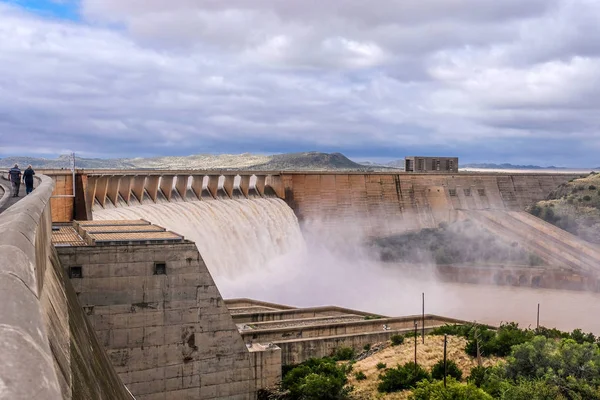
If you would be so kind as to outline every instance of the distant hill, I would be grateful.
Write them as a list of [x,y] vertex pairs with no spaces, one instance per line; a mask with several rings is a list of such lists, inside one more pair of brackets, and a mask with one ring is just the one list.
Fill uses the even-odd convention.
[[[304,152],[273,155],[256,155],[247,153],[235,155],[215,155],[205,154],[186,156],[178,156],[143,158],[127,158],[105,159],[76,157],[76,168],[81,169],[189,169],[230,169],[263,170],[353,170],[365,171],[388,170],[383,166],[367,166],[356,163],[339,153]],[[9,168],[16,164],[23,168],[30,164],[35,168],[66,169],[70,168],[70,156],[62,155],[55,159],[28,157],[8,157],[0,159],[0,168],[5,169]]]
[[342,154],[337,153],[304,152],[302,153],[291,153],[275,155],[266,163],[249,167],[249,169],[268,170],[365,170],[369,168],[365,166],[352,161]]
[[460,168],[467,168],[490,169],[525,169],[529,170],[544,169],[567,169],[563,167],[548,166],[550,167],[543,167],[535,165],[515,165],[508,163],[497,164],[491,163],[472,163],[468,164],[460,165]]

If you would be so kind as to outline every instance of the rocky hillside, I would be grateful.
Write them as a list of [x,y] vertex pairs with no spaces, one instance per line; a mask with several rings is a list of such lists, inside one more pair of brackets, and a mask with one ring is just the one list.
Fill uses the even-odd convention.
[[600,173],[592,173],[587,176],[573,180],[561,185],[549,195],[548,199],[537,203],[529,209],[531,213],[587,241],[600,244]]
[[[336,153],[304,152],[273,155],[263,155],[247,154],[231,155],[227,154],[219,155],[202,154],[198,155],[145,158],[122,158],[118,159],[76,158],[76,167],[86,169],[223,169],[270,170],[282,171],[289,170],[310,170],[315,171],[338,170],[354,170],[367,171],[390,170],[390,168],[379,166],[366,166],[353,162],[342,154]],[[0,168],[11,168],[15,163],[24,168],[30,164],[35,168],[48,168],[53,169],[70,168],[70,156],[61,156],[56,159],[25,157],[9,157],[0,159]]]

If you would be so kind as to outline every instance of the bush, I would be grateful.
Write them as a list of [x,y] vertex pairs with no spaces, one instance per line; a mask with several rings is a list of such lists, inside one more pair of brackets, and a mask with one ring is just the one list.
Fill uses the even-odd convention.
[[467,379],[468,382],[475,385],[477,387],[481,387],[482,385],[486,380],[489,369],[488,367],[478,366],[476,366],[471,369],[469,377]]
[[367,344],[363,346],[363,350],[368,352],[371,348],[371,344]]
[[389,393],[414,388],[417,383],[423,380],[430,380],[430,376],[428,372],[419,365],[412,362],[408,362],[402,366],[398,366],[395,368],[388,369],[379,376],[380,382],[378,386],[378,392]]
[[282,378],[281,388],[289,393],[285,398],[290,400],[311,399],[327,399],[331,400],[344,399],[347,395],[349,389],[345,388],[347,381],[345,366],[338,366],[334,360],[330,358],[324,358],[320,359],[310,359],[288,371]]
[[336,349],[332,355],[332,358],[336,361],[348,361],[353,359],[355,355],[355,352],[353,348],[349,347],[341,347]]
[[377,363],[376,367],[378,370],[385,369],[387,367],[386,363],[380,362],[378,363]]
[[390,338],[393,347],[394,346],[400,345],[404,343],[404,336],[400,335],[392,335]]
[[438,327],[433,329],[430,333],[430,335],[446,335],[455,336],[468,337],[469,332],[473,329],[473,326],[465,325],[458,325],[454,324],[454,325],[445,324],[444,326]]
[[363,373],[365,372],[360,371],[358,373],[357,371],[354,375],[356,379],[356,380],[360,381],[368,379],[367,378],[367,376]]
[[591,185],[587,188],[590,190],[595,190],[597,189],[595,185]]
[[589,201],[591,200],[591,196],[587,195],[585,195],[584,197],[583,195],[583,200],[585,201]]
[[494,399],[484,391],[471,384],[462,384],[451,379],[447,381],[447,387],[445,388],[442,381],[433,381],[435,382],[423,381],[418,383],[416,388],[410,396],[409,399],[414,400],[490,400]]
[[[459,381],[461,380],[462,376],[462,371],[455,362],[451,360],[446,360],[446,368],[447,376],[451,377]],[[431,375],[433,379],[444,379],[444,360],[440,360],[431,368]]]
[[[510,323],[506,324],[502,324],[496,332],[490,330],[485,327],[478,327],[479,344],[481,355],[486,356],[496,355],[502,357],[506,356],[511,353],[512,346],[524,343],[531,340],[534,335],[534,331],[520,329],[516,323]],[[477,341],[475,331],[470,336],[465,351],[474,358],[477,354]]]

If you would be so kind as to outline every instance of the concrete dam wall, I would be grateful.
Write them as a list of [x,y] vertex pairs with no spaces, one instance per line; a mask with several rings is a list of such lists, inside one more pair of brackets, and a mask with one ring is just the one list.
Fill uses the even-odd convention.
[[373,235],[389,234],[409,230],[435,227],[439,222],[452,220],[454,210],[522,210],[527,206],[544,199],[554,188],[576,176],[565,174],[495,174],[473,173],[445,174],[298,174],[282,174],[286,201],[301,221],[318,220],[331,225],[342,224],[346,221],[360,225],[363,231]]

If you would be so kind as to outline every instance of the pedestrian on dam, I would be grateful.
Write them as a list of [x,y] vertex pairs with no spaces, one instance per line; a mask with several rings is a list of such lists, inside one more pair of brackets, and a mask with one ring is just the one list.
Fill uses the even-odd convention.
[[13,168],[9,170],[9,181],[11,182],[13,191],[13,197],[18,197],[19,193],[20,186],[22,173],[21,175],[21,170],[19,169],[17,164],[15,164]]
[[32,165],[29,165],[25,171],[23,173],[23,182],[25,183],[26,189],[26,194],[30,194],[33,190],[34,178],[35,172],[32,168]]

